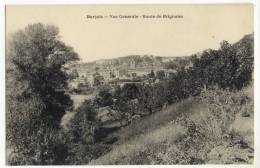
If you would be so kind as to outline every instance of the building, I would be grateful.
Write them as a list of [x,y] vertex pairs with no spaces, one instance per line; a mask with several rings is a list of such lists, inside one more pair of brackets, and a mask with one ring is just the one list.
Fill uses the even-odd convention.
[[169,69],[170,70],[165,70],[165,75],[167,78],[172,74],[178,73],[177,72],[177,70]]

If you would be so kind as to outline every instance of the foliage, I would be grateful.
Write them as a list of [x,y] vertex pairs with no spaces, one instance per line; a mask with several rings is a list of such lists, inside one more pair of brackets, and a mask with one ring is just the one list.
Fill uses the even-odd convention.
[[[127,105],[136,98],[138,101],[136,111],[147,111],[152,114],[158,107],[162,107],[166,103],[174,103],[179,102],[186,98],[195,96],[198,97],[196,102],[200,103],[202,107],[197,109],[202,110],[192,115],[186,115],[179,119],[182,126],[186,128],[186,133],[181,136],[174,142],[169,142],[169,146],[160,144],[154,144],[154,149],[143,149],[134,155],[126,156],[118,163],[129,164],[199,164],[210,162],[209,152],[215,148],[223,146],[227,147],[229,143],[234,143],[229,128],[238,112],[245,116],[249,112],[252,107],[247,104],[248,98],[240,92],[234,93],[250,83],[253,69],[253,55],[252,42],[247,42],[243,41],[232,45],[225,41],[222,42],[219,50],[205,50],[200,54],[192,56],[189,60],[167,79],[158,83],[142,84],[144,85],[131,84],[121,88],[117,88],[114,95],[121,107],[129,107],[124,109],[119,109],[122,111],[131,111],[131,107]],[[144,133],[143,126],[137,123],[145,124],[141,121],[130,125],[133,131],[129,131],[129,133],[122,132],[119,142],[126,140],[124,136],[129,137]],[[244,144],[244,140],[241,140],[238,145],[228,150],[237,151],[232,154],[236,156],[240,149],[239,145]],[[158,155],[153,152],[158,152],[157,149],[161,149]],[[127,150],[118,152],[121,154],[126,152]],[[246,74],[247,77],[244,77],[240,74]],[[247,163],[248,159],[242,158]],[[229,138],[225,139],[226,134]],[[251,39],[249,37],[246,41]],[[191,62],[188,67],[189,61]]]
[[101,89],[98,94],[98,95],[95,99],[95,103],[97,103],[97,105],[101,107],[110,106],[113,104],[112,94],[110,92],[108,88],[101,88]]
[[79,77],[78,71],[75,69],[73,69],[71,73],[68,74],[69,81],[70,80],[71,80],[75,79]]
[[[239,159],[237,153],[241,152],[245,152],[244,149],[251,150],[245,142],[241,136],[236,133],[234,134],[233,130],[231,129],[231,125],[234,121],[237,113],[242,113],[247,101],[250,101],[247,96],[240,92],[235,93],[226,90],[222,90],[217,88],[213,88],[212,90],[203,90],[201,96],[198,97],[198,102],[204,105],[204,110],[193,114],[189,116],[183,116],[179,118],[175,122],[187,128],[187,131],[185,135],[181,137],[175,142],[176,148],[168,151],[167,154],[174,158],[179,158],[176,163],[189,164],[200,164],[209,162],[213,163],[217,163],[216,160],[223,159],[220,163],[236,163]],[[227,148],[227,147],[235,152],[222,155],[219,157],[230,157],[229,161],[224,161],[225,158],[217,158],[212,157],[213,153],[216,153],[215,149],[218,148]],[[234,140],[234,136],[241,137],[239,141]],[[244,163],[248,163],[248,159],[242,158],[239,160],[244,160]],[[247,152],[247,155],[243,155],[242,157],[246,157],[251,154]],[[214,161],[211,159],[217,159]]]
[[100,143],[92,144],[73,143],[69,145],[69,152],[68,157],[66,160],[66,162],[70,165],[79,165],[86,164],[92,160],[93,159],[95,159],[101,156],[105,153],[108,152],[109,148],[108,145]]
[[165,90],[169,90],[166,94],[167,100],[170,103],[178,102],[179,100],[184,99],[190,96],[194,96],[199,95],[202,89],[211,87],[217,85],[223,89],[227,88],[233,90],[239,90],[243,87],[248,85],[252,79],[253,65],[253,41],[251,36],[246,36],[239,42],[232,45],[226,41],[222,41],[220,49],[216,50],[209,49],[204,51],[199,55],[193,55],[191,58],[192,66],[187,68],[183,67],[179,68],[177,72],[169,77],[165,83],[164,81]]
[[155,78],[155,74],[153,70],[150,70],[152,71],[148,74],[149,78]]
[[191,60],[190,59],[192,58],[188,57],[177,57],[173,60],[171,60],[169,61],[164,63],[164,68],[167,69],[171,69],[179,71],[180,70],[184,68],[189,64]]
[[193,72],[197,75],[198,79],[202,84],[207,86],[218,85],[222,88],[239,89],[249,84],[252,79],[253,65],[253,43],[250,38],[249,41],[245,43],[241,46],[239,45],[240,43],[232,45],[227,42],[228,41],[223,41],[219,50],[212,50],[210,49],[203,52],[200,58],[197,58],[193,59]]
[[[67,94],[63,91],[67,86],[67,76],[63,68],[66,63],[78,59],[78,57],[71,47],[65,45],[59,38],[58,34],[59,32],[57,27],[39,23],[37,24],[28,25],[24,30],[21,30],[13,34],[9,42],[10,44],[7,50],[7,72],[6,76],[7,80],[6,96],[7,102],[7,139],[8,145],[17,155],[15,162],[10,162],[10,164],[55,164],[55,159],[52,158],[53,161],[47,161],[51,158],[45,158],[43,154],[36,156],[37,152],[43,151],[37,147],[30,147],[36,145],[40,146],[42,142],[40,137],[49,137],[49,141],[45,143],[56,143],[55,137],[52,132],[58,129],[61,118],[66,110],[72,109],[72,102]],[[55,155],[53,149],[46,144],[47,152],[52,153],[51,156]],[[26,152],[28,145],[31,151]],[[55,140],[51,140],[53,136]],[[39,133],[40,131],[44,133]]]
[[36,131],[29,134],[29,136],[27,132],[25,133],[26,137],[23,138],[19,145],[16,145],[12,154],[8,159],[8,163],[12,165],[59,165],[64,164],[68,153],[68,149],[65,140],[64,142],[64,138],[62,135],[58,130],[52,129],[48,129],[44,128],[44,125]]
[[[174,64],[178,64],[177,72],[169,76],[164,80],[160,80],[159,84],[152,81],[147,84],[141,84],[131,83],[125,84],[122,88],[117,87],[111,97],[116,101],[113,105],[112,102],[108,105],[115,107],[113,108],[122,113],[136,113],[140,111],[152,113],[160,110],[163,106],[165,104],[178,102],[191,96],[198,96],[203,89],[217,85],[223,89],[227,88],[233,90],[238,90],[247,85],[251,80],[253,68],[253,42],[250,36],[244,38],[239,42],[232,45],[226,41],[222,41],[220,49],[216,50],[208,49],[199,54],[184,59],[178,58],[175,59]],[[156,75],[158,79],[164,79],[165,75],[164,71],[158,71]],[[151,78],[155,77],[154,71],[151,71],[148,76]],[[137,102],[133,107],[131,102],[137,98]],[[110,94],[108,100],[110,100]]]
[[102,85],[104,81],[104,78],[101,74],[100,76],[98,72],[97,74],[93,75],[94,77],[94,81],[93,86],[98,86]]
[[182,102],[171,105],[171,109],[150,116],[121,130],[118,134],[120,139],[109,153],[90,162],[90,164],[178,164],[202,164],[209,163],[214,164],[219,163],[223,164],[252,163],[253,151],[247,144],[242,136],[229,127],[234,120],[234,116],[243,112],[243,107],[252,101],[242,92],[232,92],[215,87],[210,90],[203,90],[201,96],[186,100]]
[[166,146],[168,140],[172,142],[182,134],[184,133],[184,129],[178,125],[174,125],[170,122],[178,117],[180,114],[185,113],[189,114],[198,107],[193,98],[183,101],[169,106],[169,109],[148,116],[139,120],[139,121],[125,127],[121,129],[113,135],[118,137],[119,141],[114,144],[112,150],[108,153],[100,157],[95,160],[93,160],[88,164],[95,164],[99,165],[108,164],[154,164],[151,162],[156,160],[151,156],[157,155],[158,150],[163,150]]
[[161,80],[163,80],[165,78],[165,74],[164,70],[161,70],[156,72],[156,77]]
[[[65,74],[64,65],[79,58],[71,47],[65,45],[58,37],[58,27],[40,24],[33,24],[18,32],[13,35],[7,53],[7,91],[6,95],[7,105],[7,140],[8,148],[14,152],[7,162],[14,165],[27,164],[79,164],[86,163],[104,154],[109,149],[108,145],[96,142],[95,134],[100,124],[96,121],[96,107],[110,106],[122,116],[121,120],[125,119],[129,113],[147,112],[151,114],[162,109],[165,104],[179,103],[186,98],[197,96],[197,102],[203,105],[200,110],[192,115],[183,115],[173,124],[182,130],[181,136],[169,131],[172,125],[165,126],[164,122],[168,122],[182,113],[186,113],[187,109],[183,107],[176,111],[171,109],[162,116],[152,115],[147,121],[141,120],[120,131],[120,139],[118,143],[141,134],[147,134],[157,126],[161,126],[167,131],[167,135],[160,132],[155,132],[144,139],[145,145],[138,145],[133,148],[130,156],[121,153],[129,146],[122,146],[123,150],[114,155],[121,158],[123,162],[133,164],[199,164],[209,162],[215,157],[215,150],[222,149],[233,143],[239,146],[234,149],[227,149],[239,154],[241,146],[245,145],[243,138],[228,129],[235,119],[235,115],[239,112],[244,116],[251,116],[253,105],[245,95],[234,93],[246,86],[252,81],[253,63],[253,37],[247,36],[239,42],[232,45],[226,41],[222,42],[218,50],[209,49],[186,59],[176,59],[165,64],[167,69],[174,69],[178,71],[166,78],[165,71],[159,71],[155,74],[153,70],[148,74],[149,84],[128,83],[121,87],[116,87],[114,92],[110,92],[111,88],[101,88],[105,78],[98,73],[98,66],[94,75],[94,86],[101,90],[93,102],[86,100],[76,111],[67,131],[63,132],[59,129],[60,120],[65,112],[73,108],[73,104],[69,96],[65,92],[67,85],[67,80],[77,78],[78,74],[75,70],[69,75]],[[126,58],[141,66],[144,62],[152,66],[155,62],[154,58],[150,56],[142,57],[137,56]],[[156,57],[157,62],[162,63],[162,58]],[[239,137],[239,142],[234,142],[234,137]],[[240,158],[246,163],[251,159]],[[159,79],[160,83],[155,83],[155,77]],[[227,162],[235,161],[228,157]],[[155,135],[163,137],[156,140]],[[115,64],[122,64],[118,60]],[[82,88],[88,86],[80,84]],[[127,133],[122,131],[129,129]],[[148,144],[151,148],[147,149]]]
[[65,132],[66,138],[66,143],[68,147],[69,151],[68,156],[66,160],[69,164],[82,164],[82,162],[87,162],[92,159],[98,156],[100,152],[104,151],[103,147],[106,147],[104,146],[96,144],[95,136],[95,132],[98,127],[98,123],[96,120],[96,116],[97,114],[93,103],[89,100],[85,100],[76,110],[74,117],[71,120],[68,127],[67,131]]
[[91,143],[95,142],[94,141],[94,133],[96,117],[96,112],[94,107],[91,101],[89,100],[85,100],[82,104],[82,105],[77,108],[74,116],[71,120],[69,127],[69,131],[73,142],[80,142],[84,144]]

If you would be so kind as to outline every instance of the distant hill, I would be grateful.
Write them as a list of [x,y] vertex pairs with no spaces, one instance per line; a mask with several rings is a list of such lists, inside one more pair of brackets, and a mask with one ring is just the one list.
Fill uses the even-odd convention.
[[75,64],[70,66],[70,68],[75,69],[80,73],[87,73],[94,72],[96,68],[97,68],[102,71],[118,69],[127,69],[125,70],[134,69],[159,69],[164,68],[167,62],[185,60],[190,57],[188,57],[182,56],[184,57],[167,57],[148,55],[130,55],[128,56],[115,58],[109,59],[104,59],[91,62],[81,63]]
[[[103,59],[91,62],[81,62],[76,64],[70,65],[71,70],[72,69],[76,69],[79,73],[94,73],[97,67],[100,71],[108,71],[117,69],[127,69],[125,70],[136,69],[176,69],[180,67],[189,65],[191,61],[191,56],[177,56],[167,57],[163,56],[143,55],[129,55],[127,56],[109,59]],[[240,50],[239,51],[243,52],[249,49],[253,49],[254,39],[253,34],[247,34],[249,35],[245,35],[242,39],[237,42],[232,45]],[[197,53],[195,53],[199,56],[201,54]]]
[[254,42],[254,34],[247,34],[249,35],[245,35],[242,39],[235,43],[233,45],[237,47],[238,48],[240,48],[244,46],[251,45],[253,46]]
[[254,34],[247,34],[249,35],[245,35],[242,39],[232,45],[239,50],[238,51],[238,52],[247,53],[255,54],[254,53]]

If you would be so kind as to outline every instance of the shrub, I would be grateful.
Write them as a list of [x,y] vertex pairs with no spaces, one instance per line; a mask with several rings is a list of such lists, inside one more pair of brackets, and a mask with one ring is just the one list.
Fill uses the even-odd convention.
[[97,105],[101,107],[110,106],[113,104],[112,94],[110,93],[108,88],[104,88],[100,89],[100,90],[97,97],[95,99],[95,103],[96,101]]
[[63,136],[59,131],[51,129],[42,128],[25,138],[24,139],[24,143],[19,145],[15,147],[12,155],[8,159],[8,163],[12,165],[59,165],[67,163],[65,161],[68,154],[68,149],[65,143],[65,140]]
[[78,165],[87,164],[90,160],[95,159],[99,157],[105,153],[108,152],[109,148],[109,146],[105,144],[83,144],[79,142],[80,143],[73,143],[69,145],[69,152],[66,162],[71,165]]
[[[176,147],[172,148],[173,151],[168,151],[167,155],[174,155],[171,157],[178,158],[182,157],[181,161],[187,161],[183,164],[200,164],[204,163],[211,162],[214,157],[212,157],[214,148],[227,148],[227,153],[223,154],[223,150],[221,155],[225,156],[229,161],[225,160],[225,158],[219,158],[220,160],[223,159],[221,163],[228,163],[232,160],[232,163],[238,162],[240,156],[240,161],[245,163],[249,163],[249,159],[243,157],[251,156],[250,152],[252,152],[251,150],[241,136],[234,132],[229,128],[234,121],[237,113],[242,113],[243,107],[248,103],[240,103],[245,101],[249,101],[248,97],[241,92],[231,92],[226,90],[222,90],[215,86],[212,90],[203,90],[200,96],[197,98],[199,102],[205,105],[205,109],[201,111],[190,116],[184,116],[178,120],[176,122],[188,128],[186,134],[179,138],[175,143]],[[242,148],[236,145],[242,145],[250,151],[240,149]],[[239,152],[245,152],[245,155],[237,156]],[[235,140],[237,139],[233,137],[240,137],[239,140]],[[236,157],[238,160],[230,159]],[[176,156],[177,153],[180,156]],[[185,158],[183,159],[183,155]]]
[[68,133],[71,134],[72,141],[75,143],[79,142],[85,144],[94,143],[94,131],[97,123],[95,122],[96,120],[96,112],[92,102],[89,100],[85,100],[82,104],[83,105],[79,106],[76,110],[76,113],[73,118],[72,118],[68,127]]
[[66,143],[68,146],[68,156],[66,160],[67,164],[85,164],[89,162],[90,160],[95,159],[106,152],[109,149],[107,145],[100,143],[98,143],[96,139],[96,135],[95,135],[99,126],[99,124],[96,120],[96,115],[97,115],[94,104],[91,100],[86,100],[76,109],[76,113],[74,116],[71,120],[67,130],[63,133],[66,135]]

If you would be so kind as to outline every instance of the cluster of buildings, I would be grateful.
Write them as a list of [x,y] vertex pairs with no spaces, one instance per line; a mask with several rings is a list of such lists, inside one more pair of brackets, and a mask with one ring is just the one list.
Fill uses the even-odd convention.
[[70,81],[69,83],[69,87],[72,88],[77,88],[80,83],[88,85],[90,87],[96,86],[97,85],[108,84],[114,81],[117,81],[119,85],[123,82],[128,82],[133,81],[144,78],[153,70],[156,75],[156,72],[161,70],[165,71],[165,73],[166,77],[169,73],[175,73],[175,71],[162,69],[163,68],[154,68],[150,67],[152,68],[148,68],[128,69],[115,69],[105,70],[101,70],[94,72],[79,72],[79,77]]
[[[156,76],[158,71],[164,71],[165,77],[167,78],[171,74],[173,74],[177,72],[176,70],[172,69],[166,69],[162,67],[164,66],[158,65],[160,64],[156,65],[155,66],[156,62],[145,66],[137,66],[134,61],[130,61],[128,64],[124,65],[113,66],[113,63],[108,62],[104,63],[99,63],[100,66],[96,67],[92,66],[91,68],[81,68],[77,67],[73,69],[75,70],[76,69],[78,73],[78,77],[74,79],[69,82],[69,88],[78,88],[79,84],[89,87],[94,87],[99,85],[116,83],[117,84],[121,86],[123,84],[127,82],[142,81],[143,81],[148,78],[152,70]],[[185,68],[192,66],[192,65],[188,64]]]

